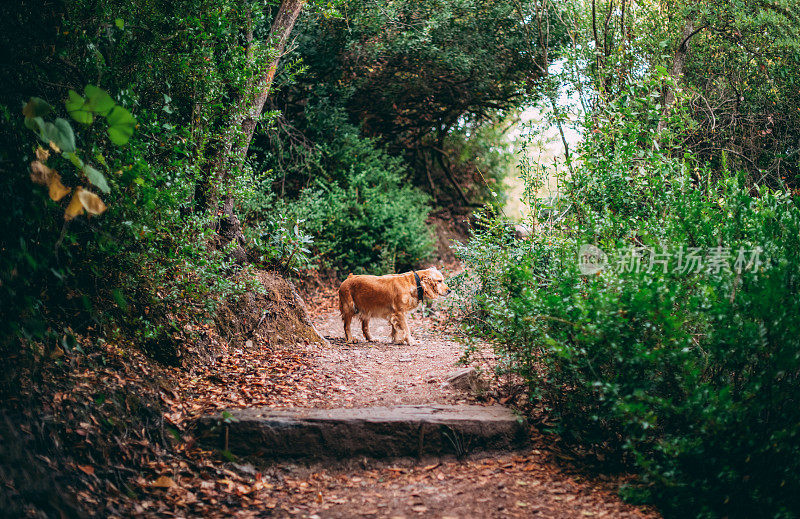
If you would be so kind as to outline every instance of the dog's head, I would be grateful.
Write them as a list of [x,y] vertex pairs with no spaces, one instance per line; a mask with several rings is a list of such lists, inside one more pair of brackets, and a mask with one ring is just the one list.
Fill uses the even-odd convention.
[[419,273],[425,296],[430,299],[434,299],[440,296],[445,296],[450,294],[451,290],[445,283],[443,274],[435,267],[430,267],[430,268]]

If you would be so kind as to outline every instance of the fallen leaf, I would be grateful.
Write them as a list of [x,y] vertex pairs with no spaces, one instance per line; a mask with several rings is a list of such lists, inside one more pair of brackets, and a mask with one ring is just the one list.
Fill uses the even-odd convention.
[[56,171],[52,171],[52,175],[49,182],[49,195],[51,199],[55,201],[59,201],[71,191],[71,188],[65,187],[61,182],[61,177]]
[[97,215],[101,214],[106,210],[106,206],[100,198],[95,194],[85,189],[81,189],[76,193],[82,205],[88,213]]
[[178,486],[173,479],[165,475],[162,475],[157,479],[153,482],[151,484],[152,487],[161,488],[170,488]]
[[80,201],[78,194],[83,188],[78,187],[73,195],[71,200],[66,209],[64,215],[66,220],[70,220],[84,212],[83,206]]
[[90,476],[94,475],[95,469],[94,471],[94,467],[87,465],[77,465],[78,470],[79,469],[86,474]]

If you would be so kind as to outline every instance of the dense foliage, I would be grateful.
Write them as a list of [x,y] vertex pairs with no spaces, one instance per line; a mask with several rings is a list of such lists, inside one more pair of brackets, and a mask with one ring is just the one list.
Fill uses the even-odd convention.
[[[639,469],[641,480],[626,490],[627,497],[655,501],[671,516],[794,517],[800,512],[796,474],[800,457],[800,340],[800,203],[786,182],[792,182],[795,140],[776,149],[769,143],[739,145],[742,127],[708,128],[706,117],[721,117],[696,107],[709,84],[695,85],[690,71],[683,83],[667,69],[672,39],[649,48],[644,44],[664,33],[653,30],[644,39],[608,42],[613,48],[642,45],[628,56],[639,61],[622,76],[611,75],[603,54],[587,57],[577,45],[564,70],[581,81],[574,86],[584,102],[583,140],[572,176],[561,179],[560,196],[537,224],[537,231],[530,239],[516,240],[503,220],[489,216],[460,254],[473,280],[465,322],[470,331],[494,339],[504,369],[522,376],[533,399],[547,407],[562,435],[605,455],[616,454]],[[755,38],[764,27],[755,22],[790,16],[778,8],[755,12],[748,6],[733,5],[730,10],[713,11],[704,4],[686,7],[685,12],[699,12],[709,27],[730,15],[728,31],[741,31],[737,39]],[[747,111],[794,94],[748,80],[746,102],[725,115],[737,120]],[[746,44],[731,50],[719,30],[707,35],[718,56],[736,60],[750,52]],[[623,34],[663,20],[644,6],[639,13],[628,11]],[[794,59],[775,48],[797,42],[773,39],[764,49],[786,66]],[[592,15],[588,9],[577,24],[586,40],[592,40]],[[710,58],[707,47],[687,58],[694,68]],[[713,138],[725,149],[710,155],[698,141]],[[787,112],[781,134],[797,135],[798,127]],[[664,107],[667,93],[679,86],[673,105]],[[724,62],[703,68],[702,74],[717,74]],[[612,26],[621,24],[618,11],[610,16]],[[785,69],[760,72],[782,77]]]
[[372,139],[363,137],[356,126],[349,122],[342,110],[323,101],[306,107],[304,112],[309,122],[303,130],[304,145],[290,150],[274,149],[267,160],[276,160],[275,169],[283,171],[282,178],[273,180],[282,192],[301,175],[307,184],[296,193],[296,199],[285,202],[285,211],[297,221],[303,221],[302,227],[313,241],[311,247],[317,256],[317,265],[345,271],[386,273],[411,268],[428,258],[432,248],[430,233],[425,223],[430,208],[427,196],[407,179],[407,165],[399,158],[390,156]]
[[[391,156],[402,158],[408,167],[403,176],[416,186],[422,187],[440,204],[465,207],[486,199],[488,181],[497,192],[502,188],[492,182],[500,180],[508,170],[506,163],[489,158],[504,140],[502,135],[488,131],[498,120],[514,115],[519,108],[536,96],[536,85],[548,65],[548,49],[565,37],[553,10],[544,8],[547,2],[525,1],[439,0],[386,2],[370,0],[356,0],[341,6],[341,17],[333,19],[308,18],[306,29],[298,35],[292,59],[300,59],[307,69],[273,98],[273,106],[283,114],[274,128],[263,137],[266,162],[276,169],[287,169],[284,184],[288,191],[302,189],[317,173],[306,151],[327,142],[327,135],[318,133],[320,125],[338,132],[341,114]],[[337,108],[319,111],[320,106]]]
[[[236,25],[244,18],[235,4],[199,2],[192,6],[163,6],[150,3],[74,2],[57,7],[32,3],[2,5],[5,28],[2,32],[4,86],[0,95],[3,121],[2,148],[4,173],[0,186],[13,208],[3,214],[2,259],[2,311],[3,341],[12,343],[18,335],[39,339],[45,331],[59,338],[69,329],[118,323],[148,339],[159,340],[171,331],[175,316],[184,313],[195,319],[206,318],[216,302],[233,288],[224,274],[228,263],[222,251],[209,251],[205,242],[211,236],[210,215],[189,210],[205,143],[217,128],[229,91],[247,74],[236,70]],[[32,184],[27,172],[37,140],[25,126],[20,109],[34,95],[49,101],[58,117],[71,118],[87,169],[103,171],[107,185],[100,186],[109,210],[97,218],[80,216],[64,223],[63,210]],[[117,147],[115,137],[100,125],[83,126],[77,98],[67,92],[92,92],[97,83],[112,95],[108,101],[135,115],[137,127],[126,147]],[[69,187],[98,185],[90,176],[70,173],[76,169],[67,164],[55,165]],[[269,11],[262,13],[261,24],[268,23]]]
[[311,188],[304,190],[298,201],[298,211],[306,221],[307,229],[317,237],[315,245],[327,262],[343,269],[349,268],[361,272],[388,273],[418,265],[431,251],[430,234],[425,224],[427,213],[426,197],[406,180],[406,168],[400,159],[391,157],[377,147],[372,140],[360,136],[357,128],[349,124],[342,114],[332,114],[320,108],[316,113],[322,116],[315,120],[315,135],[322,135],[328,132],[336,136],[318,148],[321,170],[315,177]]
[[718,171],[723,167],[723,154],[727,155],[727,163],[747,173],[751,182],[782,186],[787,183],[794,188],[800,162],[800,92],[797,79],[800,75],[800,21],[797,0],[780,0],[759,2],[706,0],[698,2],[664,1],[627,3],[610,0],[572,3],[568,22],[572,27],[569,71],[587,109],[635,95],[631,88],[635,82],[658,72],[660,87],[649,92],[656,96],[662,121],[659,130],[675,132],[670,156],[679,157],[688,150]]
[[[629,452],[644,473],[645,490],[672,511],[751,516],[766,512],[791,517],[797,510],[798,435],[800,431],[798,379],[800,375],[798,297],[800,206],[784,193],[764,190],[754,198],[736,176],[699,186],[678,165],[663,161],[650,177],[622,164],[618,155],[608,168],[583,170],[570,186],[573,215],[566,220],[571,229],[542,233],[528,241],[516,242],[502,223],[475,235],[462,257],[478,279],[479,291],[472,297],[476,318],[467,320],[472,331],[495,339],[509,369],[527,379],[533,398],[542,399],[560,419],[559,430],[574,441]],[[586,276],[578,269],[578,250],[588,242],[613,255],[611,268]],[[614,199],[591,199],[597,189],[617,189]],[[690,252],[701,258],[700,271],[686,265]]]

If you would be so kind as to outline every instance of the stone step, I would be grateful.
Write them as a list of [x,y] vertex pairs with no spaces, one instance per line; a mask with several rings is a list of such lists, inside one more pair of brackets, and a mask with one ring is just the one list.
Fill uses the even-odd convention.
[[461,455],[480,450],[504,450],[519,447],[528,439],[526,423],[507,408],[499,406],[455,405],[416,405],[405,406],[357,408],[276,410],[268,408],[237,409],[203,417],[196,422],[196,433],[201,442],[214,448],[224,449],[227,440],[228,451],[237,456],[249,456],[274,459],[299,458],[325,459],[368,456],[373,458],[451,454]]

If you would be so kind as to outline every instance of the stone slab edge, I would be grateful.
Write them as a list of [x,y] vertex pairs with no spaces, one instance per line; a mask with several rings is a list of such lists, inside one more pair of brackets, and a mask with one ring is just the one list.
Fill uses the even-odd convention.
[[224,449],[226,436],[229,451],[235,455],[275,459],[298,458],[341,458],[367,456],[375,458],[450,454],[460,455],[480,450],[504,450],[517,448],[527,441],[527,423],[502,406],[466,406],[430,405],[339,409],[309,409],[275,410],[267,408],[256,408],[226,411],[227,421],[223,420],[222,414],[204,416],[195,422],[195,433],[203,444],[213,448]]

